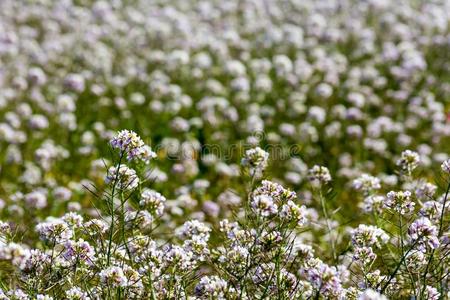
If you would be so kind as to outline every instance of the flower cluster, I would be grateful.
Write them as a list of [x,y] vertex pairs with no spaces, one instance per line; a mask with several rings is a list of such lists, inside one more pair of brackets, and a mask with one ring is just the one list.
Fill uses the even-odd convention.
[[250,174],[253,176],[259,174],[267,167],[267,163],[269,155],[267,152],[258,147],[252,149],[250,149],[245,152],[245,156],[242,160],[241,164],[245,167],[249,168]]
[[134,160],[140,160],[148,163],[150,159],[155,158],[156,155],[151,149],[148,145],[145,145],[141,138],[134,132],[129,130],[123,130],[118,132],[117,136],[114,137],[110,142],[111,146],[120,150],[121,154],[125,154],[129,161]]
[[450,216],[450,62],[450,1],[382,0],[292,0],[162,1],[48,0],[32,1],[0,0],[0,299],[352,299],[450,299]]

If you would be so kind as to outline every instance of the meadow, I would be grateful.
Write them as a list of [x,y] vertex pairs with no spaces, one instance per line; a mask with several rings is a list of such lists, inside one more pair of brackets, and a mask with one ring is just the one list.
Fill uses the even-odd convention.
[[189,299],[323,299],[376,300],[399,299],[434,300],[450,298],[450,0],[60,0],[0,0],[0,300]]

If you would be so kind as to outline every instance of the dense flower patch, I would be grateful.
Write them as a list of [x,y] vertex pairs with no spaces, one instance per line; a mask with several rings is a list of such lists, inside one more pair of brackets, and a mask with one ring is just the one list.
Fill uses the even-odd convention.
[[450,22],[450,1],[314,0],[153,0],[60,0],[1,0],[0,5],[0,299],[419,299],[446,299],[450,297]]

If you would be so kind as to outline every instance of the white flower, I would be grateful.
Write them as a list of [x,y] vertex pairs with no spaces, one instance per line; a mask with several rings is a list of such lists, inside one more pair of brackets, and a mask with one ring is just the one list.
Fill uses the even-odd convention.
[[100,278],[100,280],[103,284],[112,286],[113,287],[124,287],[128,285],[128,280],[125,275],[123,269],[119,267],[113,266],[101,271],[99,274]]
[[380,189],[381,188],[380,181],[379,179],[368,174],[362,174],[362,175],[353,181],[353,186],[356,190],[360,190],[366,193],[369,192]]
[[134,132],[130,130],[123,130],[118,132],[117,136],[114,137],[110,142],[111,146],[120,150],[122,154],[126,154],[126,156],[129,161],[134,160],[140,160],[148,163],[150,159],[155,158],[156,154],[152,151],[150,147],[144,143],[140,137]]
[[116,184],[119,189],[124,190],[132,190],[137,187],[139,183],[139,179],[134,170],[130,168],[123,164],[117,166],[113,166],[109,168],[108,173],[104,181],[108,184]]
[[242,162],[241,162],[244,167],[248,167],[252,176],[256,175],[262,172],[267,166],[268,159],[269,157],[269,153],[268,153],[259,147],[255,147],[257,148],[250,149],[245,152],[245,156],[242,160]]
[[254,196],[251,202],[251,206],[254,211],[264,217],[267,217],[274,214],[278,212],[278,206],[274,203],[273,198],[267,195],[257,195],[255,196]]
[[439,246],[438,231],[436,226],[432,224],[430,220],[427,218],[422,217],[415,221],[411,224],[408,230],[408,235],[410,236],[412,244],[418,244],[420,248],[425,249],[425,245],[431,248],[431,249],[435,249]]
[[409,173],[410,173],[419,165],[420,161],[420,157],[418,153],[410,150],[406,150],[401,153],[401,158],[397,161],[397,165],[401,167],[401,168]]
[[441,165],[441,167],[442,171],[448,174],[450,174],[450,159],[448,159],[444,161]]
[[352,239],[352,243],[356,246],[361,247],[366,246],[370,247],[375,245],[379,246],[382,244],[386,243],[389,238],[387,234],[381,229],[375,226],[370,225],[360,224],[358,228],[351,230]]
[[371,289],[368,289],[363,292],[362,292],[358,298],[358,300],[387,300],[388,298]]
[[163,215],[164,205],[164,201],[165,203],[166,199],[164,196],[154,190],[146,189],[142,192],[141,197],[141,199],[139,203],[140,206],[159,216]]
[[289,200],[287,204],[283,205],[281,210],[280,215],[290,221],[294,221],[296,222],[298,226],[302,226],[306,224],[307,220],[307,211],[305,206],[300,206],[296,205],[293,201]]
[[66,241],[73,236],[73,232],[67,223],[60,219],[50,219],[50,220],[40,223],[36,226],[36,229],[39,234],[41,239],[47,242],[52,243],[61,243]]
[[329,171],[328,168],[324,167],[325,166],[314,165],[308,172],[308,179],[314,183],[327,183],[331,181],[332,179]]

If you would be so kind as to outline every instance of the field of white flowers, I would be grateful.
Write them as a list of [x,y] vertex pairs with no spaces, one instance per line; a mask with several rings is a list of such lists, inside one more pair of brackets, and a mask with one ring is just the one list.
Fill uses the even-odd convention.
[[425,300],[450,299],[450,0],[0,0],[0,300],[99,299],[348,299],[373,300],[402,299]]

